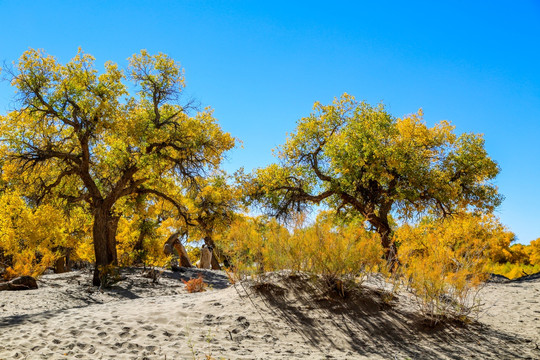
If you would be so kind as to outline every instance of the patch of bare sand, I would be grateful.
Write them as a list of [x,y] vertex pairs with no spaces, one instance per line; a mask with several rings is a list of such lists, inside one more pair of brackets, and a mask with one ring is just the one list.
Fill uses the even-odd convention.
[[[239,284],[229,286],[225,273],[191,269],[182,273],[164,272],[158,285],[141,276],[141,269],[127,269],[122,274],[126,278],[111,289],[102,292],[90,286],[91,273],[81,271],[57,275],[45,275],[38,281],[40,289],[26,292],[0,292],[0,359],[206,359],[208,355],[216,359],[540,359],[538,317],[538,295],[540,281],[516,284],[489,284],[481,291],[487,308],[479,323],[468,326],[449,325],[432,328],[424,326],[409,296],[401,295],[391,308],[382,303],[376,289],[368,289],[343,301],[322,293],[302,277],[277,276],[267,285],[254,289]],[[204,293],[188,294],[180,279],[196,278],[199,272],[212,287]]]

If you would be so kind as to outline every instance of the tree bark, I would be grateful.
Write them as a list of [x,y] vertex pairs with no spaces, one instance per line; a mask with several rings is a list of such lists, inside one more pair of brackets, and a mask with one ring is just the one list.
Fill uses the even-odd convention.
[[57,273],[62,273],[71,271],[70,256],[72,249],[70,248],[69,248],[60,247],[55,249],[57,250],[64,254],[57,259],[56,259],[54,268],[54,272]]
[[65,263],[66,265],[66,260],[64,256],[62,256],[55,260],[54,272],[57,273],[62,273],[66,272],[66,268]]
[[135,259],[135,263],[137,264],[142,263],[142,260],[141,253],[143,250],[144,238],[145,238],[147,234],[146,227],[147,219],[143,219],[141,224],[140,227],[140,232],[137,240],[134,246],[133,251],[137,254]]
[[204,245],[201,250],[201,254],[200,258],[199,265],[198,267],[204,269],[208,269],[212,268],[212,259],[214,258],[213,254],[208,246]]
[[179,257],[181,267],[186,267],[190,268],[193,267],[188,257],[187,252],[181,243],[179,239],[180,232],[178,232],[171,235],[168,239],[164,245],[164,250],[165,255],[169,255],[173,253],[173,248],[177,250]]
[[397,249],[393,240],[392,240],[390,227],[387,221],[382,221],[376,226],[377,232],[381,238],[381,244],[383,248],[384,253],[383,255],[385,260],[386,260],[389,267],[389,270],[393,272],[398,264],[397,253]]
[[206,235],[204,239],[205,244],[209,247],[212,248],[211,265],[212,270],[221,270],[221,267],[219,263],[218,259],[216,255],[217,254],[217,250],[215,244],[215,243],[210,235]]
[[93,286],[101,286],[100,269],[101,268],[111,265],[117,265],[116,234],[119,218],[118,216],[113,216],[109,209],[98,208],[94,212],[93,238],[96,260],[93,281]]

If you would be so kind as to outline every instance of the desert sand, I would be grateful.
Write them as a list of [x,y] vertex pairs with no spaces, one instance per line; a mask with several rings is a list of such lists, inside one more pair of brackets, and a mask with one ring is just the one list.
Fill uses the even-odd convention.
[[[346,299],[337,299],[314,288],[301,276],[272,275],[267,284],[255,289],[244,283],[230,284],[224,272],[188,268],[181,273],[165,270],[157,285],[142,275],[142,269],[126,269],[121,273],[125,278],[110,289],[102,290],[90,286],[91,274],[88,269],[61,274],[44,275],[38,281],[38,290],[0,292],[0,359],[318,359],[540,359],[540,279],[503,283],[489,283],[480,291],[484,307],[477,321],[466,326],[455,324],[427,326],[418,313],[413,297],[403,292],[389,305],[381,302],[375,282],[371,281],[362,293],[350,296]],[[195,278],[200,272],[210,286],[205,292],[188,294],[181,279]]]

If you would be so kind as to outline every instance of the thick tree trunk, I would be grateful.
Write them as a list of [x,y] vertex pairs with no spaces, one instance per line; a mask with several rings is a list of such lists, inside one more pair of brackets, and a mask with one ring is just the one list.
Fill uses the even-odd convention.
[[204,237],[205,244],[208,247],[212,248],[211,264],[211,268],[214,270],[221,270],[221,265],[220,267],[219,261],[216,255],[217,255],[217,250],[214,242],[210,235],[208,235]]
[[200,258],[199,265],[198,267],[204,269],[208,269],[212,268],[212,260],[214,257],[209,247],[205,245],[204,244],[201,250],[201,254]]
[[63,273],[67,271],[65,266],[66,260],[64,256],[62,256],[55,260],[54,272],[57,273]]
[[117,265],[116,234],[119,218],[118,216],[113,216],[109,209],[96,209],[94,212],[93,238],[96,260],[93,281],[93,285],[97,286],[101,286],[100,269],[101,268],[111,265]]

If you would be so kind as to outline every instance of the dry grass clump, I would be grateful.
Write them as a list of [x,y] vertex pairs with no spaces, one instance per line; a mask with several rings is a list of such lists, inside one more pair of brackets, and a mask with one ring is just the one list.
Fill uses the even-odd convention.
[[204,282],[204,280],[202,274],[199,274],[198,278],[194,278],[188,281],[182,280],[185,285],[186,289],[189,293],[201,292],[205,291],[208,286],[208,284]]

